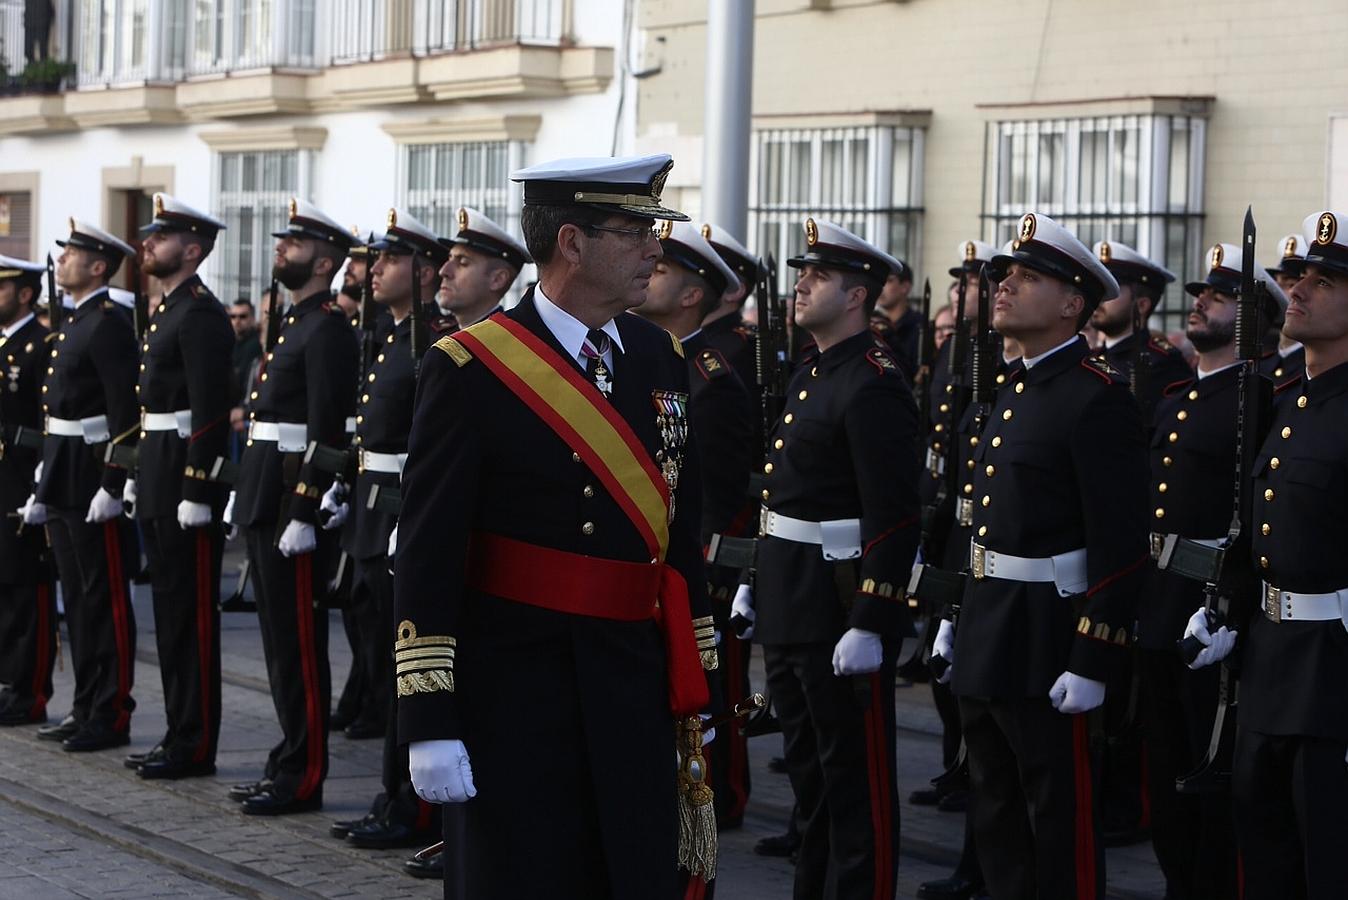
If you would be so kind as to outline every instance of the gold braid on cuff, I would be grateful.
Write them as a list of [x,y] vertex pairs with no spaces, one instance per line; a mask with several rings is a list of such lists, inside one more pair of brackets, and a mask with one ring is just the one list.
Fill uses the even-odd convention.
[[409,620],[404,620],[398,625],[395,654],[397,697],[403,697],[419,693],[454,692],[454,678],[453,673],[456,639],[448,636],[434,636],[418,637],[415,625]]

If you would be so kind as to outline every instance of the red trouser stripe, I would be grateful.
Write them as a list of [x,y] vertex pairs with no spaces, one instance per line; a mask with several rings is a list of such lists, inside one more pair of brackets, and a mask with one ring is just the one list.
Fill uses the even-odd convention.
[[49,636],[50,623],[49,616],[49,585],[44,581],[36,585],[37,619],[37,641],[34,670],[32,677],[32,690],[34,702],[29,711],[30,718],[35,719],[40,718],[45,711],[48,696],[46,690],[47,673],[50,667],[51,642]]
[[1076,714],[1073,718],[1075,797],[1075,811],[1077,900],[1096,900],[1096,875],[1095,838],[1088,726],[1085,714]]
[[108,564],[109,589],[118,662],[117,669],[118,686],[114,700],[114,708],[117,714],[113,726],[116,731],[126,730],[129,726],[129,712],[124,701],[129,697],[131,676],[130,640],[127,611],[127,598],[124,588],[125,583],[122,564],[122,557],[118,525],[115,519],[104,523],[105,552]]
[[[747,805],[748,793],[745,776],[747,771],[747,737],[738,722],[731,722],[726,728],[728,765],[727,780],[733,799],[727,814],[733,818],[743,817]],[[733,708],[745,698],[742,688],[741,675],[743,664],[744,643],[732,635],[726,635],[724,645],[726,657],[728,696],[729,703]]]
[[321,777],[322,751],[321,743],[323,739],[321,715],[319,709],[318,682],[314,636],[314,615],[312,592],[312,553],[305,553],[294,557],[297,612],[297,629],[299,637],[302,675],[305,697],[307,732],[305,737],[307,760],[304,775],[297,793],[298,799],[308,799],[319,785]]
[[885,721],[883,714],[884,691],[879,673],[869,675],[871,705],[864,715],[867,744],[867,761],[869,778],[875,866],[873,896],[879,900],[891,900],[896,889],[891,880],[892,866],[892,846],[891,835],[892,819],[890,774],[886,750]]
[[433,810],[431,805],[418,797],[417,801],[417,814],[415,822],[415,827],[419,830],[425,830],[430,827]]
[[707,882],[703,881],[702,877],[685,871],[685,875],[687,879],[687,885],[683,896],[685,900],[704,900],[707,893]]
[[200,712],[202,724],[201,739],[192,759],[199,763],[206,760],[212,743],[212,713],[211,702],[213,639],[211,624],[213,615],[211,581],[211,543],[206,528],[197,528],[196,533],[196,605],[200,690]]

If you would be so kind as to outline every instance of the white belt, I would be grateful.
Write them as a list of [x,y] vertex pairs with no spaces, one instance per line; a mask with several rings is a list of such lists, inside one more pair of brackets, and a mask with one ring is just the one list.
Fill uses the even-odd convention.
[[77,420],[62,419],[47,415],[44,428],[47,434],[65,437],[81,437],[86,444],[94,444],[110,440],[111,436],[106,415],[99,415]]
[[1283,591],[1264,581],[1263,586],[1263,609],[1265,616],[1273,622],[1294,621],[1317,621],[1340,620],[1344,614],[1344,600],[1348,598],[1348,589],[1325,593],[1299,593]]
[[[1152,560],[1159,559],[1166,540],[1169,535],[1165,533],[1158,533],[1152,532],[1150,536],[1150,548]],[[1218,538],[1208,539],[1184,538],[1192,543],[1212,548],[1217,548],[1226,540],[1225,536]]]
[[861,554],[860,519],[847,519],[816,522],[792,518],[772,511],[765,507],[761,509],[760,530],[762,534],[802,543],[820,545],[825,560],[839,560],[860,558]]
[[308,446],[307,427],[305,423],[269,422],[253,420],[250,424],[248,440],[254,441],[277,442],[280,452],[305,452]]
[[988,550],[971,540],[970,566],[975,579],[995,578],[1023,582],[1052,582],[1063,597],[1081,593],[1087,588],[1086,549],[1082,548],[1046,558],[1025,558]]
[[356,418],[354,416],[345,418],[345,434],[354,435],[356,431]]
[[358,456],[358,471],[363,472],[388,473],[401,474],[407,457],[407,453],[385,453],[373,452],[361,449]]
[[143,411],[141,417],[141,429],[145,431],[176,431],[179,437],[186,438],[191,435],[191,411],[190,409],[164,413]]

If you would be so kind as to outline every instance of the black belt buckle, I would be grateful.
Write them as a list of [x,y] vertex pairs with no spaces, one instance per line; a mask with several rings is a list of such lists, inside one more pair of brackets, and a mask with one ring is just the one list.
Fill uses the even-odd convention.
[[1156,560],[1160,570],[1208,584],[1216,583],[1220,574],[1225,552],[1225,547],[1212,547],[1170,533],[1165,537]]

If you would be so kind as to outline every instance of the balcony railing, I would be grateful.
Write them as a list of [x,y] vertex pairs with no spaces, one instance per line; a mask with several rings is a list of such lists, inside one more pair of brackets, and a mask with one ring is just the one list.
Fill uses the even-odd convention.
[[67,3],[53,3],[52,14],[46,19],[25,17],[25,0],[0,0],[0,93],[57,91],[73,76],[73,67],[69,62],[69,8]]
[[331,60],[335,65],[413,55],[417,56],[508,43],[555,45],[561,41],[564,0],[335,0],[331,5]]

